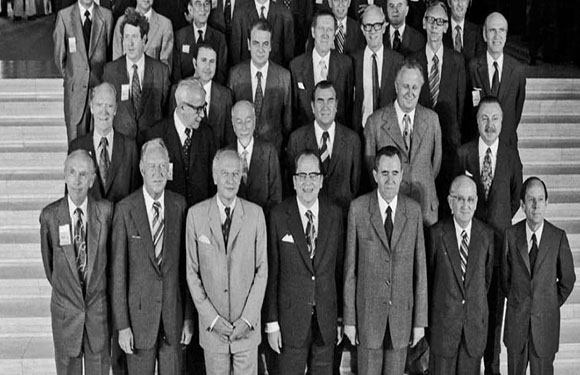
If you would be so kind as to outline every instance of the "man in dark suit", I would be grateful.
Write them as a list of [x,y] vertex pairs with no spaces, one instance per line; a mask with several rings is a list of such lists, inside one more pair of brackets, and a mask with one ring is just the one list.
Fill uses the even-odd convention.
[[363,374],[403,375],[408,346],[414,347],[424,336],[424,331],[427,324],[427,277],[425,247],[420,204],[398,192],[404,173],[400,153],[396,147],[387,146],[377,152],[372,174],[379,188],[354,200],[349,208],[345,263],[344,314],[344,332],[353,344],[358,344],[358,373]]
[[320,160],[315,152],[305,150],[297,155],[293,180],[296,197],[290,197],[271,211],[269,227],[269,271],[266,301],[268,342],[271,348],[279,354],[280,375],[295,375],[304,374],[306,368],[313,374],[332,374],[335,342],[341,331],[337,329],[342,285],[343,233],[342,211],[325,198],[318,198],[323,182]]
[[101,83],[103,71],[110,45],[113,27],[113,18],[110,11],[94,4],[93,0],[80,0],[72,5],[60,11],[57,16],[53,34],[54,48],[54,58],[57,68],[64,79],[64,111],[68,142],[90,131],[89,92],[91,88]]
[[418,51],[425,46],[425,37],[418,31],[412,27],[406,24],[406,18],[409,11],[408,0],[387,0],[387,17],[389,22],[389,26],[384,36],[386,46],[400,53],[406,57],[413,53]]
[[502,265],[502,279],[507,301],[504,341],[508,352],[508,375],[525,375],[529,362],[531,375],[554,375],[553,362],[559,345],[560,323],[560,309],[572,291],[576,278],[573,260],[566,233],[543,218],[548,204],[548,193],[545,184],[538,177],[530,177],[524,182],[521,192],[521,206],[526,215],[525,219],[506,230],[504,253]]
[[[371,5],[366,7],[362,17],[361,29],[366,39],[366,47],[360,49],[352,55],[355,74],[355,89],[352,128],[362,137],[367,118],[376,110],[392,103],[396,99],[395,84],[396,71],[404,59],[400,54],[384,46],[383,41],[383,36],[387,27],[383,10],[379,6]],[[376,66],[376,82],[373,74],[374,64],[372,59],[375,54]]]
[[342,103],[338,102],[333,84],[327,81],[321,81],[315,87],[313,93],[312,104],[315,120],[310,124],[298,128],[291,134],[287,149],[287,157],[289,168],[294,171],[294,160],[304,150],[317,150],[318,155],[322,162],[323,184],[320,194],[329,198],[343,210],[343,216],[346,220],[349,204],[356,196],[358,191],[362,164],[361,159],[361,145],[359,137],[351,130],[334,120],[338,108]]
[[493,230],[473,217],[478,201],[476,184],[469,176],[461,175],[454,179],[450,188],[448,201],[453,217],[440,221],[430,228],[430,239],[427,249],[427,265],[429,285],[429,341],[430,349],[429,374],[438,375],[479,375],[482,356],[485,349],[488,317],[488,308],[486,295],[492,278],[494,250],[494,239]]
[[178,30],[186,26],[188,22],[187,21],[185,15],[187,8],[187,0],[157,0],[153,6],[155,10],[160,14],[168,18],[171,22],[174,30]]
[[475,217],[489,225],[494,231],[495,240],[494,247],[496,249],[494,271],[488,294],[489,320],[486,349],[484,355],[484,362],[487,375],[499,374],[499,356],[501,348],[501,331],[505,298],[501,290],[500,274],[501,252],[504,241],[504,231],[511,226],[512,219],[519,208],[520,191],[522,182],[522,165],[517,151],[509,147],[498,139],[502,125],[502,112],[501,107],[497,99],[492,97],[482,98],[479,104],[477,119],[480,135],[478,139],[461,146],[458,150],[456,158],[455,174],[468,174],[472,176],[477,186],[478,199]]
[[478,105],[481,97],[488,96],[494,96],[498,98],[503,111],[503,128],[500,136],[503,142],[512,147],[517,149],[517,130],[522,114],[525,97],[525,89],[526,81],[523,66],[514,59],[503,52],[507,36],[508,21],[499,13],[495,12],[487,16],[483,29],[483,35],[487,45],[487,52],[471,60],[469,64],[469,72],[474,108]]
[[335,86],[338,102],[342,103],[337,112],[337,120],[343,124],[350,126],[353,91],[353,81],[352,62],[350,58],[332,50],[336,27],[336,21],[331,11],[321,10],[313,19],[311,30],[314,40],[314,47],[312,52],[308,51],[292,60],[290,67],[292,78],[292,87],[293,123],[295,128],[314,121],[311,103],[312,92],[316,84],[323,80],[331,81]]
[[245,4],[245,0],[218,0],[215,2],[211,1],[211,10],[208,22],[211,27],[224,34],[226,40],[229,46],[231,35],[233,13],[239,8],[243,8]]
[[217,55],[216,60],[217,69],[215,73],[215,81],[223,85],[226,81],[227,73],[228,55],[226,40],[223,34],[207,24],[210,13],[211,2],[208,0],[190,0],[187,7],[189,13],[192,19],[192,24],[184,27],[177,31],[175,35],[173,68],[172,77],[174,83],[178,83],[182,79],[192,76],[196,70],[192,60],[196,57],[199,42],[203,42],[212,46]]
[[250,52],[246,45],[250,39],[250,32],[255,21],[259,19],[267,20],[271,26],[270,50],[270,59],[277,64],[287,67],[294,55],[294,28],[292,15],[290,11],[285,7],[281,3],[269,0],[258,0],[254,1],[247,1],[244,7],[238,8],[234,14],[232,20],[232,36],[229,44],[230,48],[229,52],[231,65],[236,65],[250,58]]
[[246,100],[254,103],[256,114],[256,121],[255,138],[272,143],[280,155],[286,143],[292,127],[291,92],[291,81],[289,72],[269,59],[271,49],[272,29],[270,24],[267,20],[258,19],[252,25],[247,43],[247,47],[250,52],[251,59],[234,66],[230,71],[228,85],[233,93],[234,101]]
[[114,120],[114,128],[119,132],[133,139],[140,145],[144,142],[144,132],[163,117],[168,96],[170,82],[168,66],[144,54],[144,50],[149,26],[147,19],[132,8],[128,8],[123,22],[120,27],[123,38],[123,47],[125,55],[114,61],[106,64],[104,73],[103,80],[114,85],[117,92],[117,113]]
[[44,208],[40,215],[40,230],[42,258],[46,276],[52,288],[51,303],[52,331],[57,375],[83,374],[83,362],[86,375],[109,375],[109,357],[110,337],[108,313],[107,286],[109,241],[113,212],[112,204],[107,201],[98,201],[87,194],[96,176],[92,159],[86,151],[78,150],[69,154],[65,162],[65,180],[67,188],[67,195]]
[[451,15],[451,21],[450,26],[443,36],[443,42],[446,47],[454,49],[457,52],[462,53],[465,58],[466,64],[474,57],[482,55],[486,51],[486,46],[480,26],[468,21],[465,17],[471,0],[447,0]]
[[69,153],[79,149],[86,150],[91,155],[97,170],[97,176],[90,192],[95,199],[106,199],[115,203],[119,201],[134,191],[137,187],[139,179],[138,164],[139,157],[135,141],[118,132],[113,130],[113,119],[115,115],[117,105],[115,100],[116,94],[113,86],[108,83],[103,83],[92,89],[90,104],[94,127],[93,131],[76,139],[70,144]]
[[153,375],[157,364],[160,373],[177,375],[181,373],[181,345],[188,345],[192,335],[192,301],[185,282],[185,264],[184,221],[187,206],[184,197],[165,189],[169,171],[169,156],[162,139],[155,139],[145,143],[142,149],[140,168],[144,183],[143,188],[136,191],[117,204],[113,223],[111,275],[112,293],[112,308],[115,328],[119,334],[119,345],[127,355],[128,374],[133,375]]

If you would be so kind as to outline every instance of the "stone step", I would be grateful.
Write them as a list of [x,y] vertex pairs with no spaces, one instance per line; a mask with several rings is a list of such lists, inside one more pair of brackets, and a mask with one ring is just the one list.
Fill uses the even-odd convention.
[[[536,161],[534,162],[524,162],[523,171],[524,175],[536,175],[541,174],[560,175],[564,178],[567,178],[569,175],[578,174],[580,173],[580,161],[566,161],[546,162]],[[580,152],[580,148],[578,151]]]
[[42,180],[48,179],[52,180],[57,179],[63,179],[64,161],[66,157],[66,152],[59,151],[55,152],[32,152],[28,153],[18,152],[8,152],[0,153],[0,179],[9,180],[21,180],[25,179]]
[[42,125],[32,126],[23,126],[19,125],[13,126],[2,126],[2,136],[0,139],[0,153],[19,152],[23,152],[27,153],[34,152],[62,152],[66,153],[67,147],[67,141],[65,127],[61,124],[49,126]]
[[12,101],[8,102],[0,101],[0,120],[12,116],[18,117],[29,114],[50,118],[60,117],[64,117],[64,105],[62,100],[48,101],[45,100],[41,101]]
[[518,149],[520,150],[532,148],[534,149],[549,148],[580,148],[580,136],[564,136],[552,137],[548,138],[545,136],[539,135],[541,136],[532,136],[518,137]]
[[64,115],[60,116],[47,117],[42,115],[26,113],[21,114],[18,116],[4,116],[0,112],[0,128],[9,127],[41,127],[45,126],[46,127],[57,127],[66,133],[65,128]]
[[518,127],[517,132],[519,137],[531,137],[533,136],[549,138],[556,137],[564,137],[568,136],[573,137],[580,137],[580,124],[576,123],[527,123],[522,121]]
[[0,322],[4,319],[23,318],[31,317],[42,318],[50,318],[50,296],[46,297],[16,298],[2,301],[0,305]]
[[51,287],[45,277],[42,278],[34,279],[8,279],[0,280],[0,301],[10,300],[11,299],[34,298],[46,298],[51,296]]
[[23,259],[10,261],[4,260],[0,260],[0,280],[9,279],[37,279],[45,276],[43,265],[41,259],[28,259],[24,260]]
[[[521,160],[524,167],[529,163],[549,163],[558,162],[563,163],[580,162],[580,150],[573,148],[552,148],[530,149],[524,149],[519,150]],[[580,169],[578,171],[580,174]]]
[[9,261],[14,262],[24,260],[28,260],[41,261],[40,245],[37,238],[37,242],[27,243],[4,243],[0,244],[0,261]]
[[5,318],[0,319],[0,338],[27,337],[52,337],[51,321],[50,316],[45,317],[27,317]]
[[36,199],[45,202],[45,205],[55,200],[55,197],[62,197],[64,193],[64,179],[61,177],[60,181],[56,180],[46,180],[42,181],[26,180],[0,180],[0,202],[21,201],[32,200]]
[[47,93],[63,95],[63,79],[3,79],[0,88],[0,95],[20,94],[29,93]]
[[54,349],[52,337],[16,337],[12,338],[0,339],[0,345],[3,349],[0,353],[0,373],[14,375],[52,375],[56,374],[56,369],[54,359]]

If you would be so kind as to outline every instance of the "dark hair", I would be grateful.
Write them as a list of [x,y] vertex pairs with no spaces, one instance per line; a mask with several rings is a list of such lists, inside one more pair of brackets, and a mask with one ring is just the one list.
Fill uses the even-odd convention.
[[396,156],[398,158],[401,165],[402,167],[402,159],[401,154],[398,148],[394,146],[389,145],[389,146],[382,147],[376,154],[375,156],[374,163],[374,170],[378,172],[379,161],[380,163],[380,158],[384,156],[387,157],[392,157]]
[[129,24],[133,26],[139,27],[140,31],[141,38],[148,34],[149,28],[149,23],[146,17],[138,12],[134,7],[128,7],[125,11],[123,20],[120,26],[121,34],[123,36],[125,25]]
[[315,96],[318,90],[328,89],[332,88],[334,90],[335,96],[336,98],[336,90],[332,82],[327,80],[322,80],[316,84],[311,94],[311,102],[314,103],[315,101]]
[[478,115],[480,110],[484,104],[497,104],[503,112],[503,109],[499,100],[496,96],[489,95],[481,98],[477,108],[476,115]]
[[251,33],[255,28],[255,30],[269,32],[272,37],[273,29],[271,25],[268,21],[264,19],[259,18],[254,21],[251,24],[248,30],[248,40],[251,40]]
[[198,54],[200,49],[202,48],[209,49],[215,52],[216,54],[216,59],[217,57],[217,52],[216,50],[211,44],[204,41],[198,43],[194,51],[193,56],[196,60],[198,58]]
[[539,182],[542,184],[544,191],[546,201],[548,198],[548,193],[547,188],[545,184],[539,177],[535,176],[531,176],[525,180],[522,186],[520,193],[520,199],[525,202],[525,198],[527,191],[531,186],[534,182]]
[[318,162],[318,167],[320,172],[322,172],[322,168],[321,167],[322,165],[318,152],[311,149],[304,149],[297,154],[294,160],[294,173],[296,173],[298,162],[302,157],[311,156],[315,157]]
[[332,18],[334,22],[334,26],[336,30],[337,26],[337,21],[335,17],[333,12],[329,9],[321,9],[314,15],[311,26],[312,28],[316,28],[318,20],[318,18],[324,16],[328,16]]

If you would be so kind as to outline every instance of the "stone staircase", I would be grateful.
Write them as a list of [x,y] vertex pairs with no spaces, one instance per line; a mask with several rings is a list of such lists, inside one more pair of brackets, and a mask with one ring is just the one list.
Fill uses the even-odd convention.
[[[38,218],[40,209],[63,194],[62,170],[66,149],[66,135],[63,116],[62,91],[62,79],[34,80],[15,79],[11,80],[0,80],[0,375],[36,374],[55,374],[50,322],[49,302],[51,289],[45,278],[40,255]],[[550,195],[547,217],[555,224],[567,230],[573,254],[577,277],[580,279],[580,80],[549,80],[529,79],[527,89],[528,93],[523,118],[519,128],[520,148],[525,177],[538,174],[547,183]],[[561,343],[555,366],[557,375],[576,375],[580,373],[580,281],[562,309]],[[507,373],[505,349],[502,353],[503,373]],[[519,211],[516,221],[524,217]]]

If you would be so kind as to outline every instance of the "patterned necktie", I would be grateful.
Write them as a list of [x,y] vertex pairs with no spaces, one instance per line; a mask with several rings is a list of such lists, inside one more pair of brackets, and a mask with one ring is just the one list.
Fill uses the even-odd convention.
[[492,172],[491,149],[488,147],[484,157],[483,163],[483,167],[481,173],[481,178],[484,189],[485,200],[489,199],[488,198],[493,179]]
[[336,48],[339,53],[342,54],[344,53],[344,44],[345,40],[344,27],[342,23],[341,22],[338,26],[338,30],[335,39]]
[[231,215],[231,211],[230,207],[225,207],[225,210],[226,218],[223,224],[222,225],[222,232],[226,249],[226,254],[227,252],[227,248],[229,236],[229,233],[231,225],[232,218]]
[[460,53],[462,52],[463,48],[461,34],[461,26],[457,25],[456,24],[455,31],[454,46],[454,50]]
[[323,172],[326,174],[328,171],[328,169],[330,161],[330,153],[328,147],[329,138],[329,134],[328,131],[324,131],[322,137],[322,144],[319,150],[320,157],[322,164]]
[[224,17],[226,32],[226,40],[229,40],[229,36],[231,35],[231,15],[232,11],[231,6],[231,0],[225,0],[224,13]]
[[328,68],[324,60],[320,60],[319,64],[319,68],[320,76],[319,74],[320,79],[317,83],[323,80],[327,80],[328,72]]
[[263,99],[262,78],[262,72],[258,71],[256,74],[257,82],[254,100],[255,109],[256,117],[256,123],[259,121],[261,114],[263,102],[264,97]]
[[433,63],[430,71],[429,78],[429,85],[430,95],[433,105],[433,109],[437,102],[439,91],[440,78],[439,69],[439,60],[437,56],[438,55],[434,55],[432,61]]
[[133,71],[131,87],[132,100],[133,104],[134,113],[136,117],[139,115],[141,106],[141,88],[139,76],[138,71],[138,67],[135,63],[132,67]]
[[467,234],[465,230],[463,230],[461,234],[462,239],[461,243],[460,252],[460,264],[461,268],[462,280],[464,283],[465,279],[466,270],[467,266],[468,254],[469,239]]
[[153,243],[155,251],[155,261],[158,266],[161,267],[162,260],[163,246],[164,223],[164,219],[161,214],[161,205],[158,201],[154,201],[153,206],[153,231],[152,229],[153,237]]
[[372,81],[373,103],[373,112],[377,110],[379,105],[380,86],[379,84],[378,73],[377,56],[374,52],[372,55]]
[[307,223],[305,232],[308,251],[310,255],[310,259],[313,259],[315,254],[315,244],[317,235],[316,230],[314,223],[314,217],[312,212],[309,210],[305,212],[308,221]]
[[384,223],[384,226],[388,241],[389,245],[390,247],[391,245],[391,241],[393,229],[392,212],[392,210],[390,206],[388,206],[386,212],[386,219]]
[[401,43],[400,34],[398,30],[395,30],[393,41],[393,50],[399,52],[401,45]]
[[532,242],[532,246],[530,251],[529,254],[530,266],[530,270],[533,271],[535,263],[538,253],[539,249],[537,243],[537,238],[535,234],[536,233],[533,233],[531,238]]
[[196,44],[200,45],[199,44],[203,42],[203,32],[202,30],[198,30],[198,37],[196,43]]
[[80,282],[84,293],[86,291],[85,287],[87,272],[87,260],[86,237],[86,229],[83,223],[83,212],[81,208],[76,208],[74,212],[75,221],[74,232],[74,246],[76,258],[76,264]]
[[187,127],[186,126],[185,131],[186,138],[183,145],[183,154],[184,164],[187,171],[189,167],[189,158],[192,141],[191,135],[192,133],[192,129]]
[[86,50],[88,55],[90,43],[90,37],[91,33],[92,23],[90,16],[90,13],[87,9],[84,14],[85,18],[84,22],[82,26],[83,33],[83,37],[85,44]]
[[292,0],[283,0],[283,4],[287,9],[291,10],[291,8]]
[[260,19],[264,20],[266,19],[265,12],[265,6],[261,6],[260,17]]
[[492,79],[492,84],[491,91],[492,95],[497,97],[498,95],[500,82],[499,79],[499,69],[497,61],[493,62],[494,69],[494,73]]
[[241,153],[240,157],[242,162],[242,179],[244,183],[247,183],[247,178],[249,169],[247,157],[248,156],[248,152],[249,151],[245,150]]
[[108,141],[106,137],[102,137],[99,145],[100,149],[98,164],[102,182],[105,186],[107,179],[108,175],[108,171],[110,164],[110,160],[108,150]]
[[412,132],[410,118],[408,114],[405,114],[403,118],[403,122],[404,128],[403,134],[405,145],[406,150],[410,159],[410,154],[412,138]]

